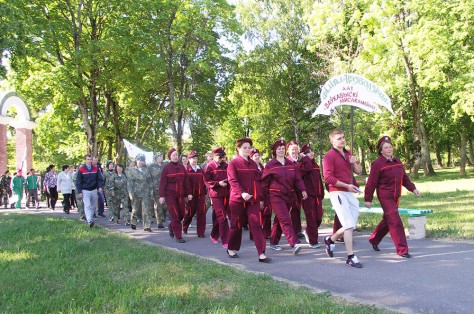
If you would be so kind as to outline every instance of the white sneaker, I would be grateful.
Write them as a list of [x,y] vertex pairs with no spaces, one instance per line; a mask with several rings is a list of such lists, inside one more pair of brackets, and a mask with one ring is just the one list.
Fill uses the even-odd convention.
[[282,250],[281,246],[277,245],[270,244],[270,248],[276,251],[280,251]]
[[322,246],[318,244],[309,244],[309,247],[315,249],[319,248]]
[[301,251],[302,247],[301,245],[297,244],[293,247],[293,254],[296,255]]

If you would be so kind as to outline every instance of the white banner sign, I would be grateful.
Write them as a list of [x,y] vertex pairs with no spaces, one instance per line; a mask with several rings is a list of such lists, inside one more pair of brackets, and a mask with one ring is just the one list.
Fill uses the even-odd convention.
[[332,109],[338,106],[344,105],[349,106],[354,106],[365,110],[369,112],[376,112],[381,113],[379,106],[387,108],[393,115],[394,113],[391,107],[391,101],[387,94],[373,82],[357,74],[342,74],[332,78],[325,83],[321,92],[321,103],[313,114],[313,116],[321,114],[330,115]]
[[144,155],[146,159],[146,163],[149,164],[153,162],[153,152],[147,152],[134,145],[128,141],[124,139],[123,139],[127,152],[130,157],[135,158],[138,154],[142,154]]

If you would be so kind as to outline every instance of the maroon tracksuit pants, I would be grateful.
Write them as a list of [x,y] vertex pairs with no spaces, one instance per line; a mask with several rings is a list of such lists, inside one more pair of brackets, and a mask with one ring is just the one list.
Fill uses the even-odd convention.
[[229,229],[229,225],[226,213],[227,211],[228,205],[227,201],[229,200],[225,197],[221,198],[211,197],[212,204],[213,208],[213,213],[212,217],[213,221],[213,227],[211,232],[211,236],[213,239],[217,239],[221,238],[222,245],[228,244]]
[[261,227],[261,214],[259,202],[255,202],[251,203],[247,202],[230,202],[229,207],[230,205],[231,218],[228,248],[230,250],[234,250],[239,251],[241,246],[242,234],[242,222],[246,221],[248,224],[253,236],[255,245],[257,249],[258,255],[265,254],[266,243],[262,228]]
[[183,222],[183,230],[187,230],[192,221],[193,218],[196,214],[197,232],[197,236],[204,237],[206,225],[206,214],[207,210],[205,202],[205,196],[193,196],[193,199],[187,203],[187,210]]
[[290,214],[290,209],[291,203],[287,203],[281,198],[277,196],[270,196],[270,202],[272,210],[275,212],[275,217],[270,238],[270,243],[276,245],[279,243],[283,231],[288,242],[292,247],[299,242],[293,227],[292,220]]
[[310,244],[318,244],[318,229],[321,224],[322,220],[323,211],[322,206],[322,200],[323,199],[308,195],[307,199],[302,201],[306,219],[306,233],[309,239]]
[[182,219],[184,218],[185,208],[185,201],[184,197],[180,196],[165,196],[165,199],[169,213],[171,222],[170,223],[170,227],[173,231],[174,234],[177,239],[182,239]]
[[400,255],[408,253],[408,247],[403,225],[402,221],[398,212],[398,205],[396,201],[392,199],[379,199],[384,212],[383,218],[369,238],[369,242],[374,245],[378,245],[382,240],[385,235],[389,232],[393,241],[395,245],[397,254]]

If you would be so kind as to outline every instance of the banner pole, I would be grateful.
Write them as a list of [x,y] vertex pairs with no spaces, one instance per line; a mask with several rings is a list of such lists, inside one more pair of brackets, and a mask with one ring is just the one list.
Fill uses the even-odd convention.
[[[350,131],[351,135],[350,144],[351,155],[353,155],[354,145],[354,106],[350,106]],[[351,184],[354,184],[353,179],[354,168],[354,164],[351,163]]]

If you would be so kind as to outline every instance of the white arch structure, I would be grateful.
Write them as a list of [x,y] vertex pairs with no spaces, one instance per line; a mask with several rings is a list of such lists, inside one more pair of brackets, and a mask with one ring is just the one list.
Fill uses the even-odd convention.
[[[0,94],[0,172],[2,175],[6,169],[7,171],[7,127],[10,126],[14,127],[16,131],[15,137],[16,141],[16,169],[22,168],[24,175],[32,166],[32,130],[37,124],[31,120],[29,109],[21,96],[14,92],[5,92]],[[16,109],[17,113],[14,118],[7,116],[7,112],[10,107],[14,107]]]

